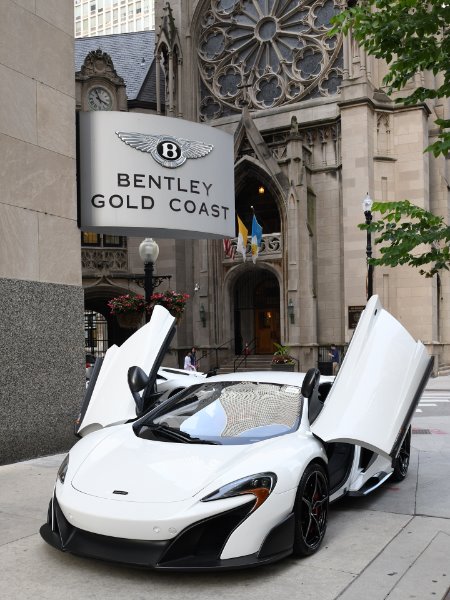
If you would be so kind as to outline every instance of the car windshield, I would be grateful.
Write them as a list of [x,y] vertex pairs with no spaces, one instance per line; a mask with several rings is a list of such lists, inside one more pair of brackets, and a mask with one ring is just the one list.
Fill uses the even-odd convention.
[[172,441],[192,443],[231,444],[248,444],[286,434],[298,428],[302,409],[302,399],[299,386],[266,383],[234,382],[226,382],[210,382],[191,388],[180,394],[174,402],[169,402],[151,417],[142,420],[136,432],[139,437],[161,441]]

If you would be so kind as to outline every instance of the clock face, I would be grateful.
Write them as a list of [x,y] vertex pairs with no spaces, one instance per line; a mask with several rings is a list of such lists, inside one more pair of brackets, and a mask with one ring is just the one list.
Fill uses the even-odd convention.
[[105,88],[96,86],[90,89],[88,93],[88,105],[91,110],[112,110],[112,97],[110,93]]

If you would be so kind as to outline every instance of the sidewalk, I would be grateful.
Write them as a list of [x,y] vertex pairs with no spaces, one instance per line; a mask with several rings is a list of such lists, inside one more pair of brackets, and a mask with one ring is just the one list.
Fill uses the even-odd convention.
[[[29,600],[73,600],[77,599],[113,600],[123,597],[133,600],[231,599],[260,600],[261,596],[287,600],[443,600],[450,587],[450,417],[420,417],[413,420],[413,429],[420,433],[413,434],[413,451],[409,474],[404,482],[385,486],[367,498],[347,498],[331,506],[329,524],[323,546],[316,555],[302,560],[290,558],[268,567],[232,572],[195,574],[147,572],[77,557],[56,551],[41,540],[37,530],[44,521],[57,470],[63,457],[59,455],[0,467],[0,599]],[[431,389],[450,389],[450,377],[433,379],[430,383]]]
[[450,396],[450,375],[444,375],[429,379],[425,390],[444,390],[449,391]]

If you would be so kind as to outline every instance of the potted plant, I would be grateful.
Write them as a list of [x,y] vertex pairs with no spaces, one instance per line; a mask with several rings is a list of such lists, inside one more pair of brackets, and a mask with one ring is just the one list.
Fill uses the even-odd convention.
[[295,371],[295,361],[290,354],[290,348],[274,342],[274,346],[276,350],[273,355],[271,366],[271,370]]
[[116,316],[120,327],[134,329],[138,328],[142,321],[144,314],[146,305],[144,297],[141,294],[129,293],[110,299],[107,304],[110,309],[111,314]]
[[179,293],[172,290],[166,290],[165,292],[159,293],[155,293],[151,296],[149,305],[147,307],[148,314],[151,314],[155,305],[158,304],[164,306],[176,319],[178,323],[181,318],[185,309],[186,303],[190,296],[185,293]]

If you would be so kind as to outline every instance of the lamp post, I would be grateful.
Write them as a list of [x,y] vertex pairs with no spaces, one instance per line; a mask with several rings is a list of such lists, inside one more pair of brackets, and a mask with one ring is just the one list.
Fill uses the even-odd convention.
[[[373,294],[373,265],[368,262],[372,257],[372,244],[371,233],[369,229],[367,231],[366,246],[367,268],[367,299],[368,301]],[[365,221],[366,225],[370,225],[372,221],[372,214],[371,210],[373,202],[368,193],[367,193],[362,203],[362,205],[365,217]]]
[[[145,301],[148,304],[153,293],[153,274],[154,266],[159,254],[159,245],[151,238],[145,238],[141,243],[139,247],[139,254],[144,263],[144,279]],[[148,312],[146,312],[145,320],[148,322],[149,318]]]

